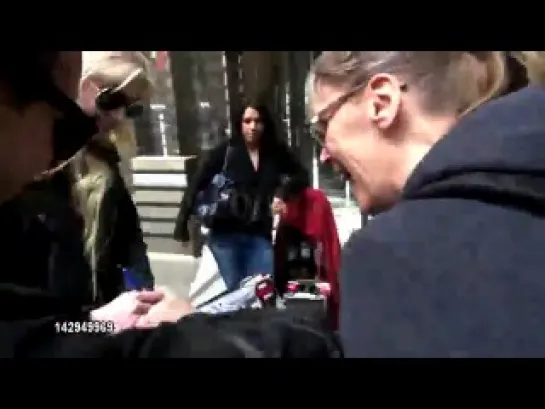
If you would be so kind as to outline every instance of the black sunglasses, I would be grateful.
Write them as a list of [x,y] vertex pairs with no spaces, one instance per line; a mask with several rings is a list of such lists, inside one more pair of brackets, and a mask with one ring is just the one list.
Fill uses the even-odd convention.
[[105,88],[99,92],[95,102],[97,110],[106,112],[123,108],[125,109],[125,115],[129,118],[135,118],[141,116],[144,110],[143,104],[132,102],[128,96],[121,90],[117,90],[113,88]]

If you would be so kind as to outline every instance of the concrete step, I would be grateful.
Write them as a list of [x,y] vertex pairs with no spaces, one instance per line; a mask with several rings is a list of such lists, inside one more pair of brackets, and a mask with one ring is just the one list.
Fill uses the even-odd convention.
[[187,249],[183,248],[181,243],[171,238],[163,237],[144,237],[144,240],[148,247],[148,251],[150,252],[165,253],[178,254],[182,255],[187,253]]
[[175,254],[149,252],[148,255],[155,278],[157,286],[166,286],[173,291],[180,297],[188,298],[190,284],[194,279],[200,260],[190,256]]

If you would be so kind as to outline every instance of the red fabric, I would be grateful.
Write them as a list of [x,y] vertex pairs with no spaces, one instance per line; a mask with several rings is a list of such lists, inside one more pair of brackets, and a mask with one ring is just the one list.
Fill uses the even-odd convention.
[[166,66],[168,59],[168,51],[156,51],[155,65],[158,72],[164,72],[166,68]]
[[287,210],[286,214],[282,216],[280,223],[286,223],[296,228],[316,243],[321,245],[322,250],[320,256],[320,260],[317,260],[321,272],[325,272],[325,276],[318,278],[329,283],[331,287],[331,296],[329,302],[331,316],[336,329],[338,325],[339,303],[339,282],[338,278],[341,261],[341,247],[332,208],[330,202],[322,191],[310,188],[306,188],[303,192],[293,199],[287,202]]

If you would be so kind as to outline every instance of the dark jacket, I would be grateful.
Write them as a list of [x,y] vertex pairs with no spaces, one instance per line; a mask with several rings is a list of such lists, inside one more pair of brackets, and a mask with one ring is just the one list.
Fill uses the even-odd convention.
[[237,191],[250,198],[255,208],[259,209],[259,219],[248,223],[237,219],[222,221],[213,225],[213,231],[218,232],[241,232],[251,234],[258,234],[270,239],[273,220],[270,208],[272,201],[275,196],[286,199],[299,192],[309,184],[308,174],[286,145],[282,143],[276,143],[261,149],[259,153],[259,166],[257,172],[254,168],[247,150],[243,142],[238,140],[231,142],[225,142],[209,152],[208,156],[201,164],[184,194],[174,233],[174,238],[181,241],[187,241],[189,237],[187,223],[192,213],[197,193],[204,189],[208,186],[215,175],[221,172],[226,158],[227,147],[230,146],[229,155],[227,155],[226,174],[234,182]]
[[56,333],[56,323],[85,322],[88,318],[88,310],[79,305],[37,289],[1,283],[0,288],[0,357],[87,358],[253,358],[269,357],[274,358],[319,358],[340,357],[341,353],[337,342],[324,322],[315,317],[301,318],[287,311],[265,310],[246,310],[222,316],[209,316],[201,313],[188,316],[173,324],[163,324],[154,330],[128,330],[114,336],[96,333]]
[[[89,305],[93,304],[91,270],[84,256],[83,239],[83,220],[73,206],[71,186],[72,182],[68,168],[64,168],[51,177],[31,184],[20,196],[4,207],[4,215],[10,215],[10,222],[14,228],[4,242],[12,249],[7,253],[13,260],[13,264],[19,265],[19,270],[29,272],[24,275],[18,274],[12,277],[11,282],[23,284],[21,279],[26,280],[32,277],[33,285],[56,294],[70,297],[80,303]],[[48,266],[47,272],[43,273],[43,265]],[[7,211],[8,206],[11,210]]]
[[112,176],[106,188],[101,204],[98,232],[96,240],[97,246],[96,277],[100,303],[105,304],[117,297],[125,288],[122,272],[122,268],[127,267],[140,276],[140,281],[144,282],[146,287],[153,287],[154,279],[146,252],[147,250],[140,224],[140,219],[136,207],[120,173],[118,166],[120,158],[114,145],[109,143],[98,143],[90,142],[86,149],[92,154],[108,163],[112,172]]
[[[66,291],[56,291],[48,286],[49,266],[47,248],[42,252],[45,257],[33,252],[42,250],[43,242],[37,241],[28,249],[29,234],[24,221],[21,201],[15,200],[0,206],[0,227],[5,239],[0,249],[0,256],[3,262],[0,271],[0,357],[75,357],[94,358],[171,357],[223,357],[227,358],[250,357],[340,357],[340,350],[326,323],[318,317],[300,318],[292,313],[272,310],[250,310],[222,316],[212,316],[197,314],[187,317],[174,324],[164,324],[153,330],[130,330],[114,336],[94,333],[76,333],[60,334],[56,332],[56,323],[70,323],[87,321],[91,307]],[[78,279],[86,274],[65,264],[66,271],[57,268],[57,274]]]
[[[259,310],[250,310],[224,316],[211,316],[196,314],[185,318],[174,324],[164,324],[154,330],[130,330],[115,336],[95,333],[76,333],[60,334],[56,332],[55,324],[82,322],[88,321],[91,308],[66,292],[57,293],[48,288],[44,278],[48,276],[49,267],[45,258],[36,258],[25,246],[26,230],[15,215],[20,214],[19,203],[14,201],[0,206],[0,226],[7,239],[0,249],[0,255],[3,262],[0,271],[0,357],[71,357],[94,358],[171,357],[224,357],[228,358],[247,357],[337,357],[340,353],[337,343],[324,322],[316,317],[301,318],[286,312]],[[83,276],[81,272],[71,269],[65,275]],[[29,260],[33,260],[31,268],[27,268]]]
[[341,278],[341,334],[348,357],[522,357],[545,356],[545,253],[543,249],[545,241],[545,88],[528,87],[483,106],[465,118],[435,146],[416,168],[406,184],[402,200],[391,210],[376,217],[362,230],[352,236],[344,250]]

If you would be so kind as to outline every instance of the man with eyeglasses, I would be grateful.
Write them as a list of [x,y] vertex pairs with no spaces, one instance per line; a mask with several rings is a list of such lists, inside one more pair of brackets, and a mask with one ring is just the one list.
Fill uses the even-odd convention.
[[[340,351],[324,323],[292,316],[288,312],[268,311],[245,311],[221,317],[194,313],[187,302],[159,292],[127,293],[127,298],[135,304],[139,302],[148,309],[149,318],[138,324],[148,328],[127,330],[111,335],[116,329],[110,323],[117,317],[100,315],[100,311],[89,311],[77,304],[46,292],[26,277],[29,272],[18,269],[18,265],[2,265],[0,284],[0,356],[5,357],[315,357],[337,356]],[[77,97],[81,70],[81,52],[30,52],[13,52],[9,60],[0,65],[0,204],[0,224],[4,234],[17,236],[20,226],[11,217],[10,200],[38,175],[47,170],[51,163],[63,161],[73,156],[98,130],[96,118],[89,116],[74,102]],[[10,257],[4,252],[3,258]],[[157,328],[149,328],[161,323]]]

